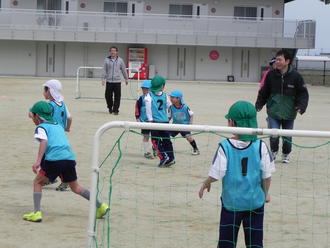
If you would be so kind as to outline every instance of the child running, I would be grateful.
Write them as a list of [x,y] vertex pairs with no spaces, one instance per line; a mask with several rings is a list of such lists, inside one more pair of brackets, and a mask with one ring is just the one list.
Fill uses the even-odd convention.
[[[41,101],[34,104],[30,111],[32,114],[32,119],[37,127],[34,134],[35,139],[39,142],[39,150],[36,161],[31,168],[36,175],[34,182],[34,191],[33,195],[34,207],[34,211],[23,215],[23,220],[34,222],[42,222],[41,204],[42,190],[43,184],[60,176],[63,180],[64,183],[68,183],[72,191],[88,200],[90,199],[90,191],[82,187],[78,184],[75,166],[76,165],[75,156],[71,148],[64,130],[58,123],[54,122],[52,115],[52,110],[51,105],[43,101]],[[96,217],[101,218],[109,211],[109,207],[107,204],[97,201],[96,205],[97,207]]]
[[[173,91],[172,91],[170,95],[170,99],[172,104],[170,107],[170,120],[172,117],[173,123],[174,124],[193,124],[193,113],[188,106],[184,103],[183,96],[182,92],[177,90]],[[169,134],[173,137],[177,136],[180,133],[182,137],[185,137],[192,147],[193,148],[192,155],[199,155],[200,153],[196,143],[194,139],[191,135],[191,132],[187,131],[173,131]]]
[[[270,201],[269,191],[271,180],[271,175],[275,170],[273,158],[266,144],[254,135],[236,135],[235,137],[222,141],[219,145],[209,172],[209,176],[202,185],[199,192],[199,197],[202,198],[205,190],[210,191],[212,183],[218,180],[222,180],[222,191],[221,200],[222,204],[219,233],[218,248],[235,248],[237,243],[237,237],[241,223],[243,223],[245,242],[246,247],[263,247],[263,229],[264,203]],[[230,107],[228,114],[224,117],[228,120],[228,126],[233,127],[240,127],[257,128],[256,109],[251,103],[243,101],[238,101]]]
[[[144,99],[146,95],[147,95],[151,86],[151,80],[146,80],[142,83],[141,88],[143,93],[136,102],[135,109],[135,117],[137,122],[148,122],[146,111],[145,103]],[[142,129],[141,132],[143,136],[143,145],[144,157],[148,159],[152,159],[154,158],[153,153],[152,146],[149,141],[149,136],[150,138],[151,131],[149,130]]]
[[[166,81],[163,77],[159,76],[155,76],[151,82],[150,92],[146,95],[144,99],[145,103],[148,122],[163,123],[169,123],[169,108],[171,104],[170,100],[165,92],[163,92],[165,85]],[[151,130],[152,140],[153,146],[160,161],[158,165],[160,167],[168,167],[175,164],[175,160],[172,143],[170,139],[170,135],[168,131],[158,130]]]
[[[51,105],[53,110],[52,114],[53,120],[61,125],[66,132],[70,132],[70,128],[72,123],[72,118],[68,109],[65,103],[64,102],[64,98],[62,94],[61,93],[62,89],[62,85],[60,81],[55,79],[52,79],[43,84],[44,89],[43,94],[46,100],[49,100],[49,104]],[[61,182],[61,184],[57,187],[56,188],[57,191],[64,191],[68,188],[68,184],[63,182]]]

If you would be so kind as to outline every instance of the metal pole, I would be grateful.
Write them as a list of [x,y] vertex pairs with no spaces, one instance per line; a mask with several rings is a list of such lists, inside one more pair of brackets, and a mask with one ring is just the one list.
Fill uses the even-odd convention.
[[325,76],[326,69],[326,61],[323,61],[324,63],[323,78],[323,85],[327,84],[326,83],[325,81],[326,75]]

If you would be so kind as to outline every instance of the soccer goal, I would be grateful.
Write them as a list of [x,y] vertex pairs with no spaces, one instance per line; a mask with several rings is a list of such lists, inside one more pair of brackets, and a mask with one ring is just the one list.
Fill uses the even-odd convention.
[[[188,248],[216,247],[218,240],[221,186],[221,182],[212,183],[211,191],[202,199],[198,199],[198,192],[203,180],[207,177],[209,168],[220,141],[235,134],[254,134],[268,143],[269,136],[293,136],[293,149],[290,164],[276,163],[276,171],[272,176],[272,182],[270,190],[271,201],[265,205],[264,226],[264,247],[270,248],[309,247],[329,247],[330,237],[330,132],[317,131],[239,128],[215,126],[121,122],[108,122],[98,129],[94,137],[91,184],[91,195],[88,230],[88,247],[135,248],[145,247],[154,248],[165,247]],[[201,152],[200,156],[192,156],[189,143],[182,137],[172,139],[177,163],[168,168],[157,168],[158,159],[145,159],[142,154],[141,144],[142,140],[140,129],[176,131],[190,131],[197,143]],[[110,205],[110,212],[102,219],[95,219],[96,205],[96,198]],[[245,247],[242,227],[241,226],[236,247]]]
[[[75,98],[78,99],[84,98],[87,99],[104,99],[105,86],[102,86],[101,81],[103,67],[91,67],[81,66],[77,68],[76,75],[76,87]],[[124,84],[124,79],[122,79],[121,98],[131,100],[136,100],[139,94],[140,75],[140,71],[135,69],[130,68],[126,68],[128,76],[133,74],[136,75],[133,79],[129,79],[128,85]]]

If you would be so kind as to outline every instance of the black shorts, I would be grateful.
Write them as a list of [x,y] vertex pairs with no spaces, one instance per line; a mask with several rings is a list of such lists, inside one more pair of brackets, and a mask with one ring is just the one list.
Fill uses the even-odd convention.
[[187,131],[171,131],[170,133],[171,137],[175,137],[180,133],[182,137],[186,137],[186,136],[191,134],[191,132]]
[[48,178],[51,182],[55,180],[58,177],[62,178],[62,182],[67,183],[72,182],[77,180],[77,176],[75,168],[76,164],[77,163],[73,160],[65,160],[53,161],[43,160],[41,164],[41,170],[38,172],[42,175],[43,175]]
[[141,129],[141,134],[146,135],[150,135],[151,134],[151,130]]

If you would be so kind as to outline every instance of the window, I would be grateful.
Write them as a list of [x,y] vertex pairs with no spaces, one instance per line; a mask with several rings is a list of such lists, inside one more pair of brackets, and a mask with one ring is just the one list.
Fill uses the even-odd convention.
[[1,0],[0,1],[0,10],[1,8]]
[[37,0],[37,9],[44,10],[61,10],[61,0]]
[[257,18],[257,7],[234,7],[234,15],[235,19],[250,20],[256,20]]
[[126,15],[127,13],[128,7],[128,3],[126,2],[104,2],[104,12],[117,13],[122,15]]
[[193,12],[193,5],[187,4],[183,5],[175,4],[170,4],[169,7],[169,14],[172,15],[177,16],[175,15],[187,17],[191,17]]

